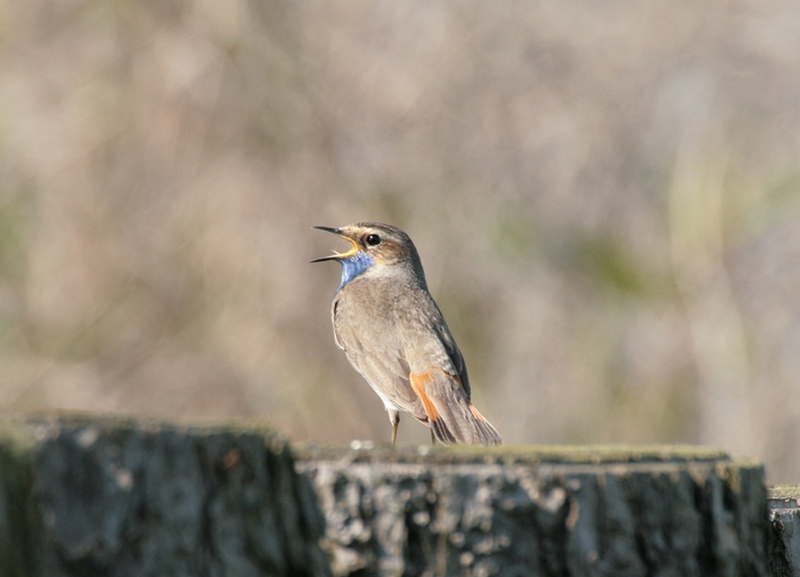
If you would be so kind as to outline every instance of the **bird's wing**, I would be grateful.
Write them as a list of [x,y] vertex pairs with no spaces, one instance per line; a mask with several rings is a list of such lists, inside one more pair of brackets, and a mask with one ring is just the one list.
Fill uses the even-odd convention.
[[416,340],[412,356],[415,360],[411,366],[410,385],[420,399],[436,436],[444,443],[459,443],[492,445],[501,443],[500,436],[491,424],[479,413],[470,400],[470,385],[465,361],[440,311],[432,299],[428,298],[420,318],[425,327],[415,333],[428,336]]
[[437,333],[447,355],[450,367],[445,363],[441,364],[443,369],[454,373],[458,378],[458,382],[465,392],[467,399],[471,398],[471,391],[469,378],[467,368],[463,356],[447,326],[440,312],[438,313],[439,318],[434,327]]

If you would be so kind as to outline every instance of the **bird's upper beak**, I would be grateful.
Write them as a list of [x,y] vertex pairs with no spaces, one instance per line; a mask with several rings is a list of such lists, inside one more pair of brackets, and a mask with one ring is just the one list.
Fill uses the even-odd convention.
[[321,226],[314,226],[312,228],[321,230],[335,234],[351,243],[351,249],[344,253],[339,253],[334,251],[334,254],[330,256],[318,258],[311,261],[312,263],[333,260],[338,260],[345,259],[355,254],[360,250],[358,245],[355,240],[343,233],[340,229],[336,228]]

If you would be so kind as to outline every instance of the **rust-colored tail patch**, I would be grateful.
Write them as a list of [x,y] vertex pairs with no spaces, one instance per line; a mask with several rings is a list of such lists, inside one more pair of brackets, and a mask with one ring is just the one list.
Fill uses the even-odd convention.
[[427,386],[433,378],[432,371],[440,369],[433,369],[425,373],[410,373],[410,380],[412,389],[419,398],[423,405],[423,407],[428,418],[428,422],[436,438],[443,443],[448,444],[457,442],[456,438],[449,428],[426,389]]
[[482,415],[474,405],[470,402],[469,407],[472,414],[477,420],[484,422],[488,422],[486,418],[482,416]]
[[423,405],[423,407],[430,421],[434,421],[439,419],[439,414],[435,406],[426,391],[426,384],[431,380],[431,376],[430,372],[418,374],[416,373],[410,373],[410,382],[412,389],[420,399]]
[[432,367],[429,371],[422,373],[411,373],[409,378],[412,389],[420,400],[426,415],[428,423],[437,439],[445,444],[458,443],[493,445],[502,444],[502,439],[494,428],[471,403],[458,376],[449,373],[437,367]]

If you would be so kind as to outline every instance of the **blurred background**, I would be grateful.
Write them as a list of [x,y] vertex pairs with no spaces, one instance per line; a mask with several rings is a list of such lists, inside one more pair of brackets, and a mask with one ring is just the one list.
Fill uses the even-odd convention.
[[[308,264],[343,242],[308,227],[377,219],[405,228],[418,245],[431,287],[466,357],[478,406],[510,443],[698,443],[763,460],[771,482],[800,481],[800,42],[800,3],[788,1],[491,2],[204,0],[193,1],[32,0],[0,3],[0,410],[7,414],[55,409],[106,412],[165,418],[266,419],[294,440],[344,444],[355,438],[388,442],[391,430],[382,405],[334,344],[328,310],[341,273],[337,264]],[[427,430],[405,417],[400,428],[400,443],[429,442]]]

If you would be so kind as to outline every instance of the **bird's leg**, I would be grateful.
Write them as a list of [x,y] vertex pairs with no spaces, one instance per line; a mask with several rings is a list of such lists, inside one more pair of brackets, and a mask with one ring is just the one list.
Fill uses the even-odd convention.
[[393,448],[395,447],[397,434],[399,426],[400,418],[399,411],[394,410],[389,412],[389,416],[392,427],[392,431],[391,444]]

